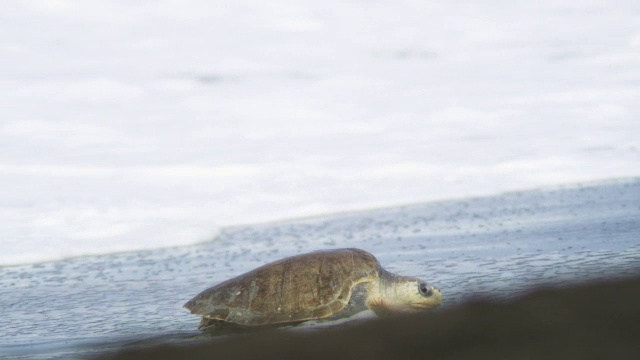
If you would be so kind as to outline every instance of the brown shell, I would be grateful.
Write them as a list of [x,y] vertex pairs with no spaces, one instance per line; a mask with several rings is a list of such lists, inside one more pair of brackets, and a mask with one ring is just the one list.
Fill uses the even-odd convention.
[[219,320],[245,326],[254,326],[298,322],[329,317],[342,311],[349,301],[352,289],[356,284],[379,279],[380,265],[376,258],[368,252],[358,249],[338,249],[312,252],[282,259],[223,282],[200,293],[183,306],[193,313],[208,319]]

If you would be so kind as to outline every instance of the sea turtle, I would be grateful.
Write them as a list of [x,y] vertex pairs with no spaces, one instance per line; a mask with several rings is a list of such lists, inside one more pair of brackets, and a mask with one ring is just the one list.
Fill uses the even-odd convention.
[[214,325],[234,325],[242,327],[291,325],[310,320],[343,318],[364,310],[370,309],[380,316],[396,313],[416,311],[436,307],[442,303],[443,297],[439,290],[416,278],[395,275],[383,269],[373,255],[361,249],[348,248],[312,252],[282,259],[268,264],[204,290],[184,305],[190,312],[203,318],[198,327],[202,328]]

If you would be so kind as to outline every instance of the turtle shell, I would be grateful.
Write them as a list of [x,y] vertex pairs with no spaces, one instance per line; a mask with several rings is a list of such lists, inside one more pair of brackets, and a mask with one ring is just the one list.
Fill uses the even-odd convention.
[[227,322],[243,326],[254,326],[293,323],[330,317],[342,311],[349,302],[354,286],[366,282],[377,281],[380,273],[380,264],[372,254],[359,249],[338,249],[312,252],[278,260],[204,290],[184,305],[193,314],[204,317],[201,328],[217,321]]

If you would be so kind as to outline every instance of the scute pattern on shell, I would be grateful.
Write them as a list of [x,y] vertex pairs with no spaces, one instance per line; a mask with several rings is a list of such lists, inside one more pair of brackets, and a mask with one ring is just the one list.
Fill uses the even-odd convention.
[[339,249],[314,252],[295,256],[276,261],[221,283],[204,291],[185,304],[192,313],[208,319],[216,319],[241,325],[250,326],[296,322],[329,317],[340,312],[348,303],[352,287],[359,283],[376,280],[380,272],[380,265],[376,258],[368,252],[358,249]]

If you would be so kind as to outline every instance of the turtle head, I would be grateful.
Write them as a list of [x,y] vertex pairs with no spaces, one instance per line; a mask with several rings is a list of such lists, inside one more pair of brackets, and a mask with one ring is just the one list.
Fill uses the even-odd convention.
[[386,276],[381,276],[380,288],[377,296],[370,300],[369,307],[379,315],[387,315],[397,313],[405,313],[431,309],[439,306],[443,302],[443,297],[439,289],[417,278],[398,276],[387,272]]

